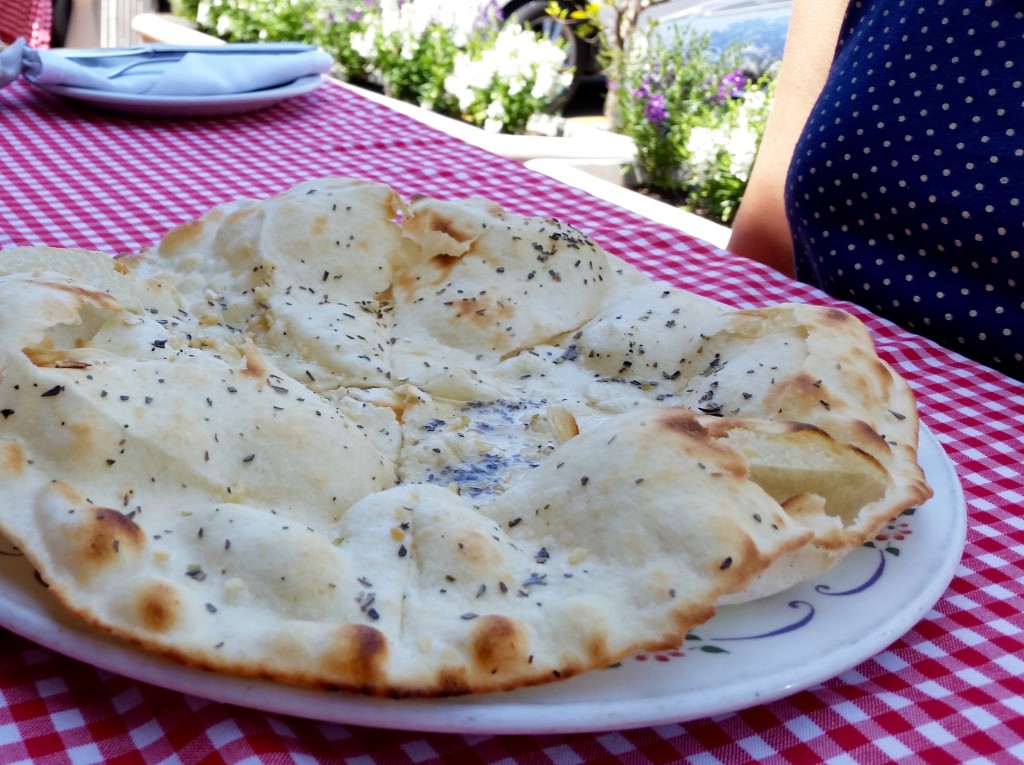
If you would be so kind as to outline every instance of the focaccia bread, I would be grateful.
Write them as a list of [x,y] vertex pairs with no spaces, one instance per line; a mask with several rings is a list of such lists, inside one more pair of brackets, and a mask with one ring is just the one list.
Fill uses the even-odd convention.
[[820,573],[873,536],[891,517],[931,496],[917,461],[918,417],[910,388],[877,355],[864,325],[842,311],[799,304],[739,312],[652,280],[564,222],[514,215],[485,200],[403,199],[382,183],[333,178],[307,182],[270,199],[233,201],[171,232],[153,249],[117,259],[81,250],[26,248],[0,252],[0,530],[26,553],[60,602],[96,628],[184,663],[222,672],[377,695],[434,696],[499,690],[552,681],[607,666],[634,652],[675,647],[720,604],[760,597]]

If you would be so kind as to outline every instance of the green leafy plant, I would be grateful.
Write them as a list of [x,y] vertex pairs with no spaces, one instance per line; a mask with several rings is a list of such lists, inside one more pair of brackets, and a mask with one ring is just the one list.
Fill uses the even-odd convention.
[[372,16],[369,12],[375,3],[358,0],[351,0],[347,2],[330,2],[319,9],[310,22],[308,42],[318,45],[332,54],[335,62],[336,74],[342,79],[354,82],[368,82],[373,64],[354,42],[363,38],[372,23]]
[[774,82],[766,76],[752,83],[741,69],[741,51],[738,45],[716,54],[709,49],[708,38],[683,29],[651,46],[633,45],[626,50],[619,89],[621,131],[632,138],[636,147],[635,169],[642,185],[697,213],[724,223],[730,222],[743,195],[770,105]]
[[196,5],[196,20],[201,29],[229,42],[242,41],[261,41],[308,40],[312,36],[310,20],[316,17],[322,8],[318,0],[282,0],[278,2],[271,0],[200,0]]
[[445,89],[455,100],[460,114],[470,121],[494,132],[522,133],[531,116],[544,110],[572,80],[572,71],[564,67],[565,53],[560,44],[544,38],[525,27],[509,24],[482,38],[479,46],[459,53],[455,59],[453,72],[445,81]]
[[389,96],[445,113],[451,108],[451,100],[445,93],[443,85],[445,79],[451,72],[460,41],[464,41],[466,35],[459,35],[454,20],[445,21],[422,9],[429,9],[430,5],[398,0],[383,0],[368,4],[362,18],[365,24],[361,32],[351,38],[351,45],[366,63],[370,79],[379,84]]
[[572,71],[565,67],[565,52],[559,44],[516,24],[501,24],[494,8],[489,6],[468,26],[457,8],[448,18],[435,3],[404,0],[177,0],[187,12],[192,6],[200,28],[227,41],[294,40],[318,45],[334,56],[337,75],[349,81],[379,85],[389,96],[468,121],[489,130],[514,133],[523,132],[531,115],[547,110],[572,79]]
[[596,46],[598,65],[608,81],[609,87],[605,102],[604,114],[610,125],[619,127],[619,85],[625,78],[629,47],[645,38],[640,33],[641,16],[646,12],[671,0],[553,0],[549,0],[548,14],[570,26],[578,37]]

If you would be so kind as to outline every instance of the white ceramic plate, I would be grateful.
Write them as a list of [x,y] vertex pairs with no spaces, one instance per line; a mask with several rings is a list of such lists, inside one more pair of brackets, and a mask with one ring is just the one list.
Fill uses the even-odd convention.
[[146,116],[199,117],[230,115],[253,111],[308,93],[320,86],[323,78],[316,74],[299,78],[288,84],[279,87],[243,93],[209,96],[157,96],[142,94],[107,92],[90,89],[56,85],[36,85],[47,92],[76,100],[106,110]]
[[699,627],[680,651],[633,657],[612,668],[549,685],[510,692],[437,700],[388,700],[311,690],[226,676],[179,666],[94,632],[66,614],[51,600],[23,557],[4,541],[0,553],[0,624],[48,648],[138,680],[206,698],[265,711],[327,721],[406,730],[470,733],[560,733],[621,729],[694,719],[734,711],[780,698],[837,675],[885,649],[917,623],[946,590],[961,557],[966,533],[966,505],[954,468],[933,436],[922,428],[920,459],[936,495],[915,512],[901,516],[871,545],[853,551],[839,566],[818,578],[761,601],[725,608],[712,620]]

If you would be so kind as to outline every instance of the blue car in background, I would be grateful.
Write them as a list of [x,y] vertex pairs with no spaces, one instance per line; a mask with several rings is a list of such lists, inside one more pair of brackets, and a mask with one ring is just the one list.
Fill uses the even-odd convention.
[[742,44],[744,68],[754,76],[776,70],[781,60],[787,34],[791,7],[791,0],[705,0],[660,17],[654,31],[655,36],[671,33],[674,26],[685,25],[702,34],[708,34],[711,50],[723,50],[733,44]]

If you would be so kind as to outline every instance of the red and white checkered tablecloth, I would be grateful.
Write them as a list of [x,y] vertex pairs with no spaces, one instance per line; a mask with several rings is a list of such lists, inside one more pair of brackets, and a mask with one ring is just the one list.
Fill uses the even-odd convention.
[[334,173],[384,181],[403,194],[482,195],[520,213],[554,215],[593,235],[610,251],[634,261],[672,283],[735,306],[754,307],[784,300],[830,302],[853,311],[875,331],[880,351],[907,378],[917,393],[923,420],[952,457],[967,497],[969,532],[964,557],[946,594],[916,627],[880,654],[828,681],[770,704],[693,722],[591,734],[520,736],[422,734],[322,723],[238,708],[143,684],[74,660],[0,630],[0,762],[198,762],[509,763],[668,763],[687,759],[695,763],[886,763],[1003,763],[1024,761],[1024,402],[1024,386],[817,291],[449,137],[332,85],[268,110],[231,118],[202,120],[156,120],[107,114],[60,101],[19,83],[0,91],[0,248],[27,245],[81,246],[113,253],[137,250],[156,241],[168,228],[238,196],[265,197],[302,180]]
[[24,38],[29,46],[36,48],[49,48],[51,40],[53,9],[52,0],[0,0],[0,42],[9,43],[20,37]]

